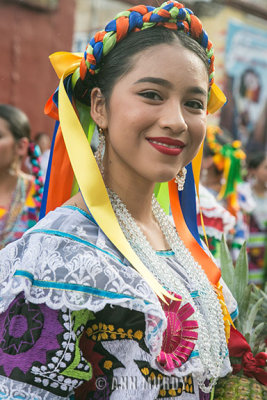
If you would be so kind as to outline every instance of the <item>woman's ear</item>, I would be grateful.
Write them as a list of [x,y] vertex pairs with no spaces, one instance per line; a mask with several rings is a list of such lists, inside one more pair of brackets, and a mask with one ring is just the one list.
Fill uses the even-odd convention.
[[105,129],[108,127],[107,114],[106,101],[100,89],[96,87],[92,90],[91,95],[91,116],[94,121],[97,125],[103,129]]

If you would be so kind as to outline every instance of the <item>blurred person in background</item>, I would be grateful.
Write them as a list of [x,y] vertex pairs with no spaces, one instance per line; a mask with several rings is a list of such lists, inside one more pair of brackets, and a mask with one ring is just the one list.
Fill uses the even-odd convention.
[[[5,245],[21,237],[26,230],[34,225],[38,220],[42,190],[42,179],[40,175],[39,154],[35,146],[30,141],[30,126],[28,118],[21,110],[13,106],[5,104],[0,104],[0,248],[5,247]],[[22,162],[28,154],[32,164],[33,175],[26,174],[21,170]]]
[[249,269],[249,280],[259,286],[263,286],[266,281],[267,275],[267,194],[267,153],[262,152],[258,152],[249,156],[247,161],[248,173],[248,180],[251,186],[252,193],[256,206],[250,216],[248,245]]
[[35,137],[34,139],[35,143],[39,146],[41,152],[40,161],[41,169],[43,173],[43,179],[45,179],[50,154],[51,140],[50,136],[47,133],[43,132],[38,132]]
[[[248,215],[255,206],[249,185],[242,180],[242,165],[246,155],[241,148],[241,144],[238,140],[232,141],[220,127],[216,126],[208,126],[205,140],[202,164],[199,206],[202,212],[203,220],[210,249],[217,261],[220,259],[219,249],[222,236],[224,234],[230,248],[233,259],[236,260],[241,246],[248,237],[249,232],[248,221]],[[198,225],[200,233],[204,238],[204,231],[202,227],[200,213],[198,210]]]

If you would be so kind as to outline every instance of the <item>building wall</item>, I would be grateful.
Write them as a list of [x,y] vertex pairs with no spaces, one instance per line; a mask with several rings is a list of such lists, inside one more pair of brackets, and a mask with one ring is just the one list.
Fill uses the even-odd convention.
[[71,51],[72,44],[75,4],[75,0],[59,0],[58,8],[54,11],[45,11],[23,6],[18,3],[12,2],[0,1],[0,49],[1,53],[0,74],[0,102],[11,104],[20,108],[29,116],[32,128],[32,137],[39,131],[45,131],[52,134],[54,124],[52,120],[43,114],[44,104],[58,84],[58,80],[49,62],[48,55],[54,52],[62,50]]
[[133,5],[128,2],[116,0],[85,0],[76,0],[77,7],[76,10],[74,30],[73,51],[84,51],[87,44],[96,31],[103,29],[107,23],[115,17],[118,13],[131,7]]

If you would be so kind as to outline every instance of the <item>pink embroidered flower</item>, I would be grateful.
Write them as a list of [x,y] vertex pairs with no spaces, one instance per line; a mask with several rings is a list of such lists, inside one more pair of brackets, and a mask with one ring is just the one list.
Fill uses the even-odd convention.
[[188,303],[181,307],[182,297],[173,293],[173,295],[178,301],[171,301],[170,304],[161,303],[167,319],[167,330],[164,332],[162,349],[159,356],[158,355],[157,360],[162,367],[168,371],[173,371],[175,367],[180,367],[189,357],[195,346],[195,342],[198,337],[197,329],[198,325],[197,321],[188,319],[194,312],[193,307]]

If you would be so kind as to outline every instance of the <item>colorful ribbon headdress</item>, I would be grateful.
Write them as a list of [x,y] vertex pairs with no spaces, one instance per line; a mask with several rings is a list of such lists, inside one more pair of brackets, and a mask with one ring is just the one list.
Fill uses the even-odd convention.
[[242,181],[241,172],[242,162],[247,156],[241,148],[241,142],[238,140],[223,144],[218,140],[219,136],[223,137],[223,131],[217,126],[210,126],[207,128],[206,143],[213,155],[213,161],[217,169],[223,173],[223,182],[218,197],[219,200],[223,199],[227,199],[227,208],[234,216],[239,209],[237,190],[237,184]]
[[[98,73],[103,57],[109,53],[117,43],[125,38],[129,32],[134,32],[150,28],[154,26],[163,26],[169,29],[182,30],[198,42],[205,50],[209,60],[209,92],[208,111],[212,113],[221,107],[226,101],[225,97],[218,87],[214,84],[214,58],[212,45],[198,18],[182,4],[175,1],[169,1],[156,8],[142,5],[134,7],[117,15],[114,20],[107,24],[105,30],[97,33],[90,42],[84,54],[74,54],[62,52],[53,54],[50,59],[60,79],[59,88],[46,104],[45,112],[57,120],[51,151],[41,213],[42,215],[60,205],[79,189],[80,189],[87,206],[99,226],[118,249],[147,281],[159,297],[170,296],[143,264],[134,252],[124,236],[111,206],[105,186],[91,149],[90,142],[94,131],[95,125],[90,116],[90,107],[75,104],[73,97],[73,87],[79,78],[84,79],[87,74],[94,75]],[[156,185],[155,191],[158,198],[168,213],[170,203],[178,232],[193,255],[205,270],[213,284],[217,283],[220,276],[220,272],[202,248],[199,239],[196,224],[193,217],[195,213],[195,200],[194,177],[198,186],[201,156],[200,153],[193,162],[193,168],[189,164],[184,192],[179,197],[177,187],[174,181]]]

